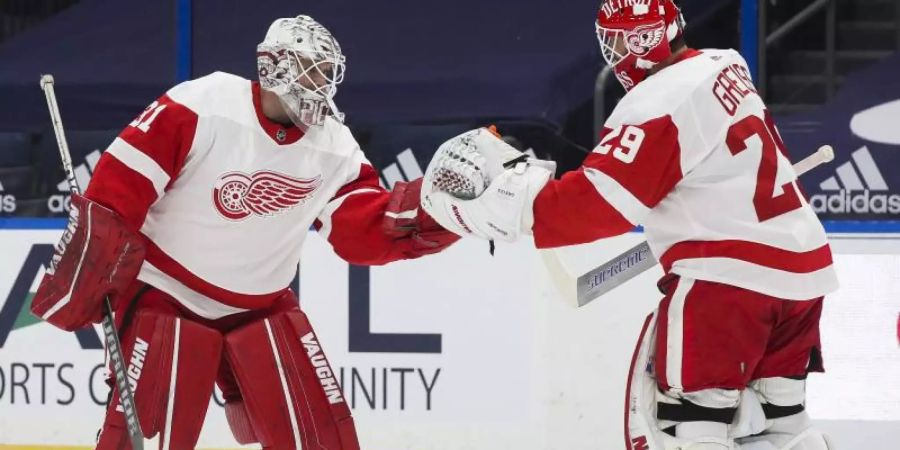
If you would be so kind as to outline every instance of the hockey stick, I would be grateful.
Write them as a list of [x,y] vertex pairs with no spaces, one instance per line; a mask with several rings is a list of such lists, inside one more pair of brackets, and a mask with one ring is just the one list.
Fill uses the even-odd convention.
[[[658,262],[652,253],[648,244],[644,241],[605,263],[579,276],[574,281],[555,251],[542,251],[545,266],[560,289],[566,297],[573,298],[576,306],[581,307],[655,266]],[[835,158],[832,146],[824,145],[816,152],[794,165],[794,169],[798,177],[819,165],[830,162]]]
[[[120,341],[114,324],[113,313],[109,298],[104,300],[104,311],[102,323],[107,350],[112,363],[119,394],[119,400],[124,412],[133,450],[143,450],[143,435],[138,418],[133,395],[126,373],[124,357],[122,353]],[[41,87],[45,94],[63,166],[72,195],[80,193],[62,123],[55,95],[53,75],[43,75],[40,81]]]

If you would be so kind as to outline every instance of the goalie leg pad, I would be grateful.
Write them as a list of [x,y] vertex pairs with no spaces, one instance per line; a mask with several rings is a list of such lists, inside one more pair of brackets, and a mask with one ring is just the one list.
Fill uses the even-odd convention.
[[778,418],[769,421],[769,426],[763,433],[743,438],[738,440],[741,449],[756,450],[834,450],[834,446],[828,437],[811,425],[811,421],[805,411],[792,416]]
[[806,380],[802,378],[773,377],[754,380],[749,390],[756,393],[761,403],[762,410],[767,420],[767,426],[763,432],[740,440],[742,448],[755,449],[766,449],[765,444],[781,450],[827,450],[833,447],[826,436],[814,428],[804,406],[805,400]]
[[656,418],[656,409],[657,383],[653,373],[654,346],[652,344],[655,339],[657,312],[647,317],[643,326],[632,358],[626,392],[625,417],[625,449],[630,450],[664,450],[662,432]]
[[289,311],[277,313],[234,330],[226,335],[226,356],[236,378],[255,436],[264,448],[280,449],[359,450],[359,444],[350,410],[346,403],[335,376],[322,350],[318,339],[305,314],[296,307]]
[[768,419],[775,419],[794,415],[804,411],[806,384],[806,380],[782,377],[756,379],[749,385],[758,394],[765,414]]
[[[148,302],[149,306],[139,310],[122,338],[124,356],[128,365],[127,371],[143,433],[148,439],[160,433],[160,449],[192,449],[196,446],[212,392],[224,340],[219,332],[179,316],[177,308],[159,303]],[[118,401],[118,391],[112,391],[106,417],[99,439],[97,450],[127,450],[131,448],[124,416]]]
[[659,315],[658,311],[648,317],[642,329],[632,360],[626,393],[625,418],[625,441],[627,450],[668,450],[679,448],[724,448],[734,445],[728,435],[728,424],[735,416],[738,392],[729,390],[713,389],[694,392],[686,396],[676,397],[661,391],[655,373],[656,347]]
[[254,431],[236,379],[227,357],[222,359],[216,383],[222,392],[225,403],[224,407],[226,418],[233,435],[238,443],[244,445],[260,442]]

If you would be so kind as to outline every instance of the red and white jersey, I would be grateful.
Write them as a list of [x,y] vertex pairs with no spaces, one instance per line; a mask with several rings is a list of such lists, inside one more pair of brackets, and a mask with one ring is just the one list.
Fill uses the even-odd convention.
[[673,64],[639,84],[624,97],[606,123],[600,143],[586,159],[582,168],[549,183],[536,198],[534,234],[539,248],[584,243],[626,232],[642,223],[650,246],[667,273],[741,287],[780,298],[799,300],[818,298],[838,288],[830,250],[822,225],[797,186],[797,176],[770,115],[754,87],[744,59],[734,50],[688,51]]
[[220,72],[178,85],[154,102],[117,137],[101,158],[86,195],[116,211],[147,239],[148,252],[138,278],[169,294],[199,316],[212,319],[247,310],[266,307],[287,289],[297,270],[303,243],[310,227],[315,225],[344,259],[356,264],[380,264],[405,257],[391,238],[382,233],[381,224],[389,194],[379,186],[378,177],[347,127],[331,118],[322,126],[310,128],[305,134],[297,127],[286,127],[268,120],[261,112],[259,84]]

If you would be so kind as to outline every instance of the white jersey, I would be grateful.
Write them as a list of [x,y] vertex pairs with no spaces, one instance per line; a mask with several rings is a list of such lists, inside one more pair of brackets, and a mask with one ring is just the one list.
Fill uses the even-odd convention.
[[209,319],[267,306],[288,287],[296,272],[307,231],[315,225],[344,258],[357,263],[381,263],[400,258],[390,252],[390,238],[381,233],[380,216],[389,194],[379,186],[378,178],[347,127],[332,118],[305,133],[296,127],[286,127],[268,120],[261,112],[259,85],[234,75],[217,73],[176,86],[149,107],[122,132],[103,155],[86,195],[114,210],[146,238],[147,254],[138,279],[168,293],[196,314]]
[[779,298],[801,300],[817,298],[836,289],[837,281],[824,229],[797,186],[796,175],[774,123],[754,87],[744,60],[734,50],[689,50],[679,61],[645,80],[624,97],[606,123],[602,140],[580,169],[550,183],[536,199],[534,231],[537,245],[546,247],[587,242],[628,231],[635,225],[643,224],[649,245],[667,273],[737,286]]

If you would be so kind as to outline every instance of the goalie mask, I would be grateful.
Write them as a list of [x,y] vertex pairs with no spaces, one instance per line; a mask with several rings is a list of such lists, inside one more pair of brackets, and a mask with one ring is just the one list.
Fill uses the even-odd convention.
[[682,35],[685,23],[680,10],[672,0],[604,0],[595,25],[604,59],[613,69],[617,78],[627,91],[631,89],[649,76],[649,71],[672,55],[670,43]]
[[345,58],[337,41],[328,30],[309,16],[301,15],[294,18],[281,18],[274,21],[262,42],[257,47],[258,74],[261,87],[276,94],[293,122],[302,129],[323,124],[327,116],[331,115],[341,122],[344,116],[336,107],[333,99],[343,78],[345,69]]

